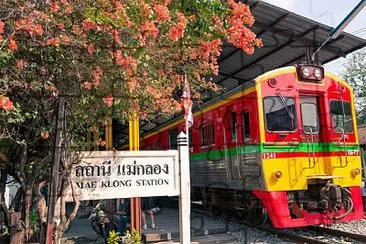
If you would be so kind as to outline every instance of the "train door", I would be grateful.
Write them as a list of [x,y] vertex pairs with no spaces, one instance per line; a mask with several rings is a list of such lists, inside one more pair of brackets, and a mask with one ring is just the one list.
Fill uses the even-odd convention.
[[317,162],[316,151],[318,151],[319,143],[323,142],[324,133],[322,130],[322,120],[319,113],[320,109],[320,101],[318,96],[304,95],[300,95],[300,109],[302,124],[303,138],[303,142],[305,142],[308,159],[308,168],[315,168]]

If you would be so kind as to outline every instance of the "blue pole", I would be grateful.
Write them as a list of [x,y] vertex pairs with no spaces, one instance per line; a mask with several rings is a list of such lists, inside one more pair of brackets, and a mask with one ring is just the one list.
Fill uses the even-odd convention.
[[335,39],[345,28],[354,18],[366,5],[366,0],[361,0],[356,6],[342,21],[339,25],[330,32],[329,36],[321,45],[313,54],[312,57],[312,61],[315,61],[315,56],[325,45],[330,39]]

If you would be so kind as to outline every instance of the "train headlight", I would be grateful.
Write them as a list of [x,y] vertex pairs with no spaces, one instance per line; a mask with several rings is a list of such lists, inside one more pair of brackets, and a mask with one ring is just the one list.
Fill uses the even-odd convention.
[[356,168],[352,170],[352,175],[355,176],[359,175],[360,173],[360,169]]
[[311,64],[298,64],[296,65],[295,65],[297,72],[297,76],[299,81],[305,82],[320,83],[324,78],[324,68],[320,66]]
[[320,70],[321,69],[315,68],[314,71],[314,75],[317,79],[321,79],[322,74]]
[[305,67],[302,68],[302,73],[304,77],[309,77],[310,76],[310,72],[309,68]]
[[273,174],[273,175],[277,180],[281,178],[282,176],[282,172],[278,170],[279,171],[275,171]]

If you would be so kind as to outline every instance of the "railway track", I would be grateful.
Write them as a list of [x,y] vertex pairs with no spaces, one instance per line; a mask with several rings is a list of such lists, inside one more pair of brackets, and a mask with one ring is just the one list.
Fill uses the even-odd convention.
[[316,226],[306,228],[312,230],[318,233],[325,234],[342,238],[347,238],[347,239],[359,241],[363,243],[366,243],[366,235],[359,234],[342,231],[337,229],[333,229],[324,227]]
[[270,227],[266,226],[262,226],[252,225],[248,223],[241,221],[234,220],[230,220],[230,222],[232,222],[243,225],[260,230],[275,235],[279,238],[286,240],[291,241],[298,243],[306,243],[323,244],[327,244],[330,242],[317,239],[316,238],[298,234]]

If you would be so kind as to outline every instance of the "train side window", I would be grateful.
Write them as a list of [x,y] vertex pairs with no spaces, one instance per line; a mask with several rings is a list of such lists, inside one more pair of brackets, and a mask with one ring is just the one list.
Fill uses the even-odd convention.
[[201,146],[203,147],[212,145],[216,142],[215,141],[214,124],[212,123],[206,125],[203,125],[201,128]]
[[177,149],[177,141],[178,131],[176,130],[172,131],[170,131],[169,134],[169,149]]
[[231,115],[231,135],[232,141],[236,141],[237,139],[237,121],[236,112],[232,112]]
[[247,139],[250,138],[250,125],[249,116],[249,112],[245,111],[247,112],[243,112],[242,116],[243,122],[243,139]]
[[268,131],[276,132],[285,131],[295,131],[297,127],[296,113],[295,108],[295,102],[294,98],[290,97],[285,97],[281,95],[276,96],[266,97],[264,99],[264,108],[266,127]]
[[331,100],[330,103],[330,109],[332,124],[333,131],[339,133],[339,128],[343,129],[345,133],[351,133],[354,131],[353,126],[353,122],[351,110],[350,103],[345,101],[339,100]]

